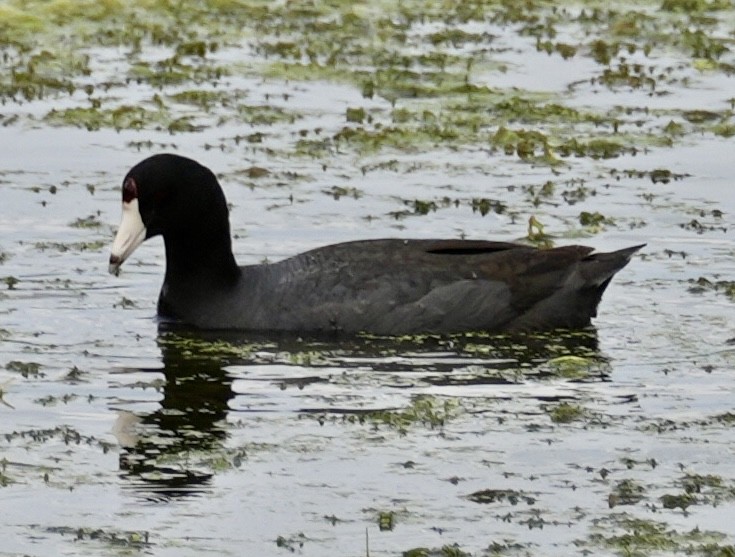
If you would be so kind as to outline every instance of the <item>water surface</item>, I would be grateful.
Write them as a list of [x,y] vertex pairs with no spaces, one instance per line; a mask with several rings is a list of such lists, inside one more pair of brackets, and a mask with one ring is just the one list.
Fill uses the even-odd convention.
[[[646,3],[607,12],[589,3],[565,10],[530,2],[520,13],[491,2],[469,14],[457,6],[351,7],[257,8],[255,3],[223,2],[175,13],[151,2],[133,16],[113,2],[88,15],[70,5],[8,2],[2,33],[5,71],[0,140],[0,389],[0,555],[403,555],[578,555],[731,554],[735,543],[733,446],[735,341],[732,151],[733,7]],[[529,216],[536,215],[556,244],[583,242],[604,250],[647,242],[647,247],[613,280],[591,331],[513,338],[320,339],[211,334],[163,327],[155,320],[155,304],[164,270],[161,240],[144,243],[116,277],[107,275],[108,249],[120,216],[120,182],[128,168],[149,154],[167,151],[194,157],[218,173],[230,203],[235,254],[242,264],[278,259],[337,240],[384,237],[525,239]],[[39,75],[73,83],[73,92],[49,81],[41,89],[12,89],[32,65]],[[49,28],[23,20],[47,8]],[[706,31],[695,49],[682,29]],[[156,62],[185,64],[177,79]],[[655,87],[635,80],[642,74],[656,77]],[[582,223],[581,212],[600,215],[593,224]],[[99,105],[99,112],[62,112]],[[577,140],[579,153],[561,156]],[[564,44],[578,50],[565,59]],[[211,92],[209,101],[190,92]]]

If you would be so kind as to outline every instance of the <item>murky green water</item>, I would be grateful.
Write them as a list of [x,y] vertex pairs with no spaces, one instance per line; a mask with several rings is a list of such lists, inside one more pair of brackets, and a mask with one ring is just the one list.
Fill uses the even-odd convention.
[[[0,555],[650,555],[669,554],[723,556],[735,553],[735,403],[735,263],[733,174],[735,9],[727,2],[674,1],[566,6],[539,2],[289,3],[224,0],[176,5],[160,2],[56,2],[0,1],[0,125]],[[512,240],[526,237],[528,218],[534,214],[557,244],[583,242],[607,250],[645,242],[649,246],[618,275],[603,300],[594,331],[519,338],[315,339],[204,335],[195,331],[159,329],[154,307],[163,274],[163,245],[158,239],[142,246],[117,278],[107,275],[108,249],[120,215],[120,182],[128,168],[149,154],[171,150],[197,159],[218,172],[230,202],[236,255],[240,263],[274,260],[330,242],[371,237],[470,237]]]

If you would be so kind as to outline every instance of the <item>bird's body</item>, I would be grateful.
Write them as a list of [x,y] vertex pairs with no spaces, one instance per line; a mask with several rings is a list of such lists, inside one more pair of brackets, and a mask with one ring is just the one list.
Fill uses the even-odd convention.
[[159,314],[202,328],[269,331],[371,333],[392,335],[420,333],[454,333],[466,331],[501,332],[583,327],[588,325],[612,276],[621,269],[641,246],[595,255],[592,248],[577,245],[541,250],[520,244],[472,240],[418,240],[384,239],[347,242],[325,246],[277,262],[238,267],[232,256],[227,207],[215,175],[194,161],[173,155],[155,155],[132,168],[123,185],[124,218],[109,262],[113,272],[140,242],[151,235],[163,234],[166,250],[167,269],[158,304]]

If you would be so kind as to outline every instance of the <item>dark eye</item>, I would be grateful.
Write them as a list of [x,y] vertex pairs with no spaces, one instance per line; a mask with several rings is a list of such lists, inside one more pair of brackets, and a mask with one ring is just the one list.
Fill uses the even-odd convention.
[[138,194],[137,184],[133,178],[127,178],[123,184],[123,188],[122,192],[123,196],[123,202],[128,203],[137,198]]

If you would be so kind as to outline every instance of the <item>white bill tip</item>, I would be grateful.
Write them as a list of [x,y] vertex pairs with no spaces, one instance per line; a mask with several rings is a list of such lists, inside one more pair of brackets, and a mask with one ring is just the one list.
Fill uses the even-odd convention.
[[138,203],[138,199],[135,198],[128,202],[123,202],[122,221],[112,245],[108,271],[112,274],[118,274],[121,265],[146,238],[146,229],[141,216]]

